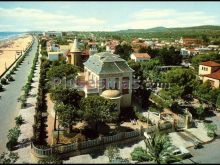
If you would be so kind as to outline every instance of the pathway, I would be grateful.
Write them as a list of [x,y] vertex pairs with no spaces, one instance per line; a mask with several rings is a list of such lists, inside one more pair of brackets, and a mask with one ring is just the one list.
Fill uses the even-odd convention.
[[37,40],[35,40],[32,49],[26,57],[23,62],[19,67],[15,74],[13,76],[15,80],[16,81],[11,82],[7,85],[5,87],[4,85],[5,91],[1,92],[0,109],[0,133],[1,131],[0,137],[1,141],[0,146],[0,153],[4,151],[6,151],[6,144],[8,140],[7,138],[8,130],[12,128],[15,124],[14,118],[19,115],[17,109],[19,109],[17,102],[18,97],[20,96],[22,87],[24,86],[27,80],[28,75],[29,75],[34,57],[37,50]]

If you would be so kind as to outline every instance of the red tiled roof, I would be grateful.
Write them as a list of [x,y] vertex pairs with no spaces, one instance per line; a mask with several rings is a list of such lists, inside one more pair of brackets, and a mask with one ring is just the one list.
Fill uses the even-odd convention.
[[204,75],[204,77],[207,77],[215,79],[220,80],[220,70],[217,71],[211,74]]
[[206,62],[202,62],[201,65],[213,67],[219,66],[220,68],[220,64],[213,61],[204,61]]
[[151,58],[151,56],[147,53],[133,53],[136,58]]

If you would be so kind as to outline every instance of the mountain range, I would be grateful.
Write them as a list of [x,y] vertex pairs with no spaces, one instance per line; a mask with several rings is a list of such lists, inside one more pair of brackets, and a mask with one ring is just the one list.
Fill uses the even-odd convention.
[[119,32],[134,33],[139,33],[154,32],[167,32],[182,31],[200,30],[220,30],[220,26],[210,25],[204,25],[202,26],[197,26],[189,27],[185,27],[169,28],[164,27],[160,26],[162,27],[157,27],[146,29],[134,29],[120,30],[116,32]]

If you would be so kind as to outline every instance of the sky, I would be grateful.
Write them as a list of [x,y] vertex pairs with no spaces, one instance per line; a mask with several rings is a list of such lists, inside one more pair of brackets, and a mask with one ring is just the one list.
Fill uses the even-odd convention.
[[91,2],[87,1],[80,2],[60,1],[35,1],[30,2],[26,1],[20,2],[22,1],[0,1],[0,31],[68,31],[112,31],[128,29],[144,29],[161,26],[166,27],[186,27],[204,25],[220,25],[220,2],[216,1],[209,2],[209,1],[192,2],[183,1],[171,2],[158,1],[154,2],[134,1],[123,1],[119,2],[115,1],[95,1]]

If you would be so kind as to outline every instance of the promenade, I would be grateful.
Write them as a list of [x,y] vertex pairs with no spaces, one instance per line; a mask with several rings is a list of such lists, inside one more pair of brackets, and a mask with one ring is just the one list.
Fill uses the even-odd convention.
[[21,93],[22,88],[25,84],[26,82],[31,69],[32,63],[35,56],[35,54],[37,50],[37,39],[35,39],[35,41],[32,47],[32,49],[26,57],[23,62],[13,76],[15,80],[15,81],[10,82],[10,84],[4,86],[5,90],[6,91],[1,92],[0,109],[0,114],[1,112],[0,119],[0,137],[1,141],[0,146],[0,153],[7,150],[6,149],[6,144],[8,140],[7,138],[8,130],[15,126],[15,122],[14,118],[18,115],[20,107],[19,108],[17,100]]

